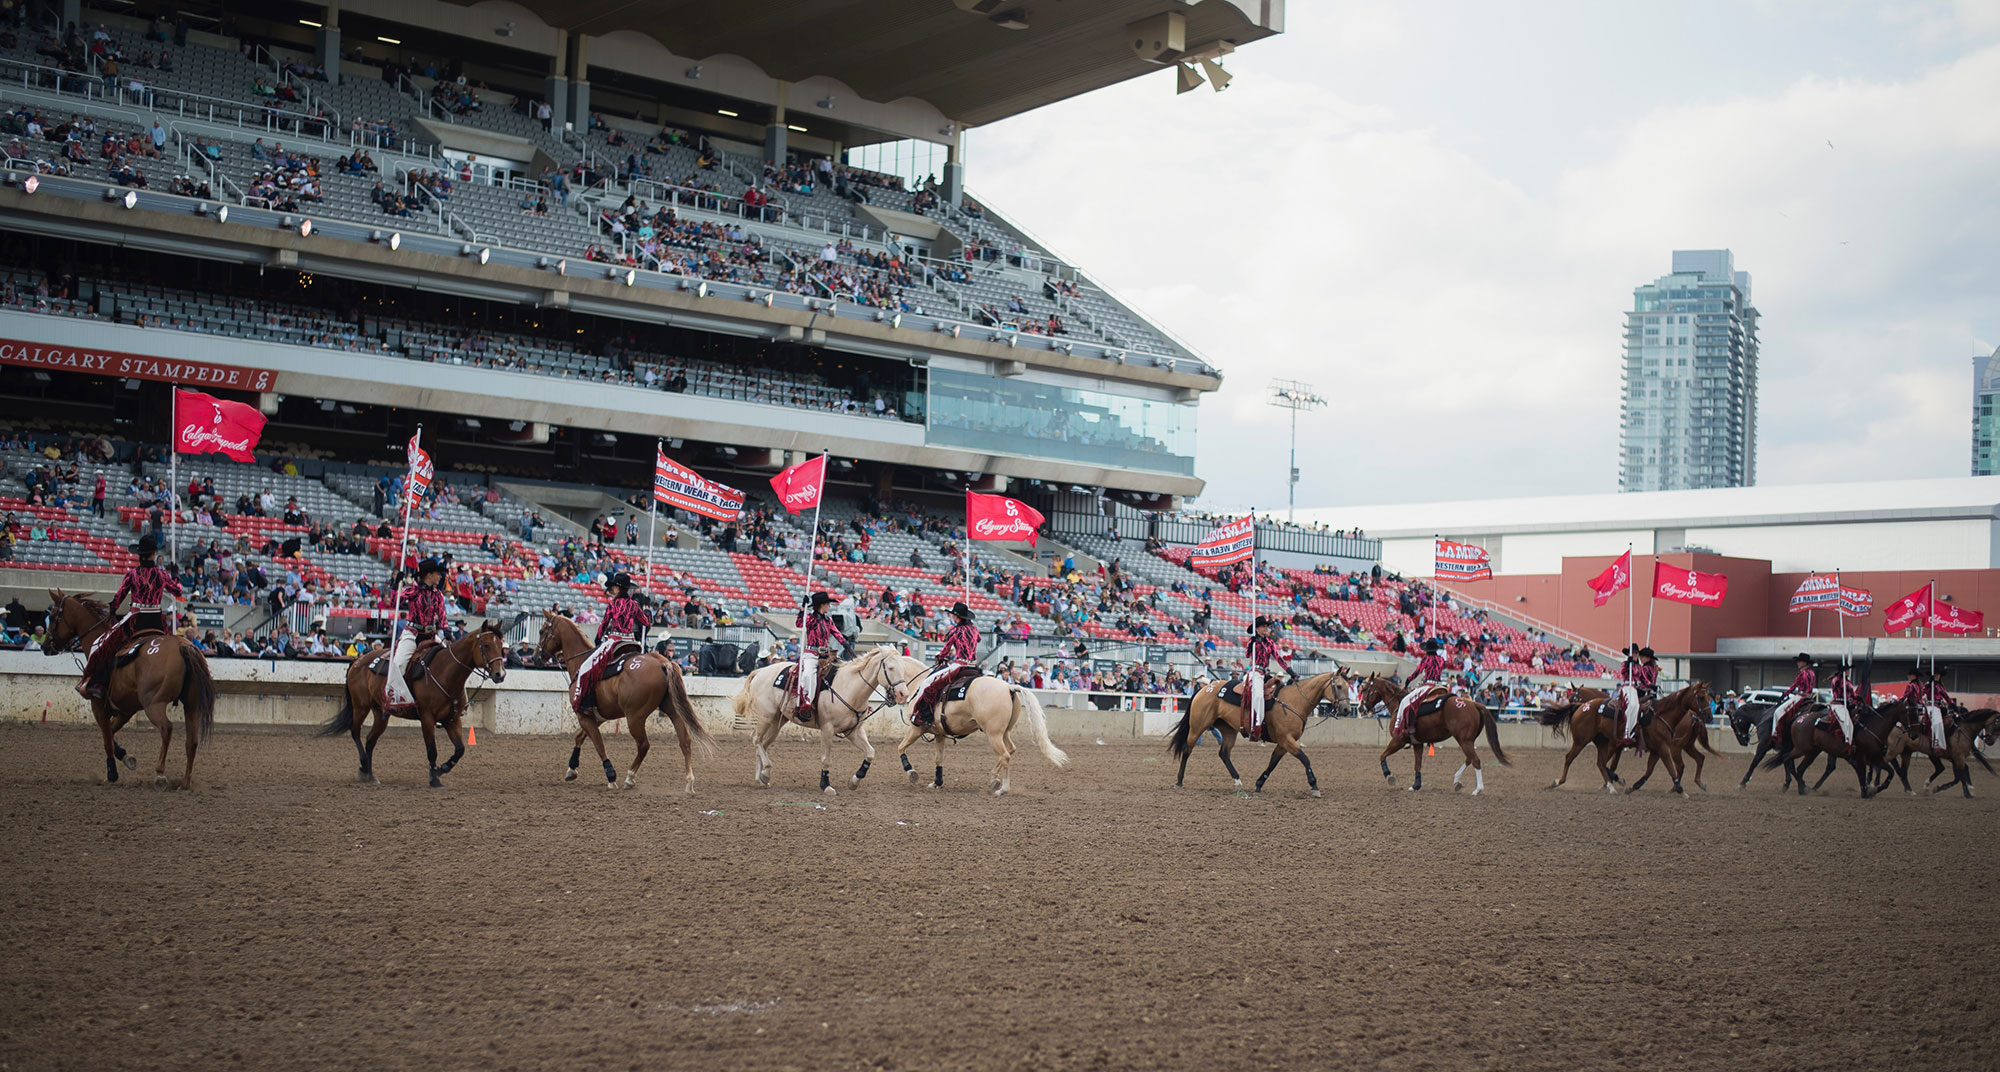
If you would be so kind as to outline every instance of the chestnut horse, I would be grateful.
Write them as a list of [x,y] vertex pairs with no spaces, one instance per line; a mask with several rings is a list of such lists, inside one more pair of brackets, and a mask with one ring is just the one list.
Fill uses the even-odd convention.
[[[1476,749],[1476,741],[1483,726],[1490,747],[1499,764],[1511,766],[1497,738],[1497,720],[1490,710],[1467,698],[1453,695],[1448,697],[1437,711],[1414,717],[1407,732],[1393,734],[1379,761],[1383,777],[1392,786],[1396,783],[1387,763],[1389,757],[1407,745],[1413,750],[1415,773],[1411,791],[1421,790],[1423,749],[1417,746],[1455,738],[1466,760],[1454,775],[1453,789],[1462,789],[1462,774],[1468,765],[1474,770],[1476,778],[1474,796],[1483,791],[1483,768]],[[1373,711],[1379,703],[1394,713],[1407,690],[1391,680],[1371,674],[1360,686],[1359,700],[1362,710]]]
[[[662,654],[640,650],[607,658],[607,670],[614,662],[620,671],[614,676],[599,680],[594,689],[595,708],[589,715],[581,715],[563,781],[576,781],[583,740],[590,739],[603,766],[607,789],[617,788],[615,765],[608,759],[600,726],[624,718],[637,750],[623,787],[634,789],[637,773],[650,750],[645,721],[654,710],[667,716],[674,728],[684,762],[686,795],[694,795],[693,757],[697,747],[705,757],[715,752],[714,742],[700,722],[688,697],[680,667]],[[557,660],[573,683],[583,662],[595,648],[571,619],[547,610],[535,654],[540,660]]]
[[[499,628],[489,620],[446,645],[416,653],[408,666],[422,675],[409,685],[418,710],[415,715],[399,714],[395,717],[412,718],[420,722],[428,759],[430,788],[442,787],[441,776],[451,771],[463,756],[462,717],[467,705],[465,682],[476,673],[497,683],[505,678],[506,643]],[[344,703],[332,720],[317,732],[321,738],[349,732],[359,756],[358,781],[375,784],[371,755],[389,720],[382,706],[384,672],[372,669],[373,662],[388,650],[378,645],[359,655],[348,667]],[[452,756],[442,765],[438,764],[435,728],[442,724],[455,747]],[[373,722],[364,746],[360,734],[361,725],[372,712]]]
[[[1310,797],[1321,796],[1313,767],[1299,743],[1312,712],[1324,700],[1346,708],[1350,679],[1344,666],[1332,671],[1283,685],[1268,706],[1263,727],[1267,740],[1276,745],[1266,770],[1256,779],[1256,792],[1261,792],[1269,776],[1285,755],[1295,755],[1306,770]],[[1180,761],[1175,786],[1182,788],[1188,760],[1194,746],[1211,727],[1218,730],[1221,740],[1218,754],[1236,789],[1241,787],[1241,779],[1231,760],[1231,750],[1244,724],[1244,708],[1222,700],[1224,682],[1208,682],[1188,700],[1188,710],[1168,733],[1168,749]]]
[[[119,649],[131,653],[129,661],[120,661],[113,652],[114,666],[103,696],[92,700],[93,715],[103,737],[108,784],[118,782],[118,764],[122,761],[128,770],[136,768],[136,760],[115,742],[115,735],[142,709],[160,734],[161,746],[153,783],[160,789],[171,785],[164,767],[174,731],[166,708],[175,702],[181,704],[184,722],[186,768],[179,788],[193,789],[192,771],[199,742],[208,738],[213,722],[216,690],[204,656],[193,644],[176,635],[157,633],[130,637]],[[44,655],[84,652],[115,620],[106,605],[82,596],[49,590],[48,630],[42,645]]]
[[[1683,793],[1681,779],[1687,757],[1692,756],[1695,766],[1694,783],[1706,793],[1701,777],[1704,761],[1703,748],[1711,755],[1720,755],[1708,741],[1707,723],[1711,710],[1711,699],[1706,681],[1696,681],[1685,687],[1662,697],[1652,703],[1652,715],[1646,736],[1647,768],[1629,789],[1634,792],[1642,788],[1663,756],[1673,780],[1673,792]],[[1654,727],[1659,727],[1659,734],[1651,732]],[[1615,771],[1617,755],[1611,763]]]

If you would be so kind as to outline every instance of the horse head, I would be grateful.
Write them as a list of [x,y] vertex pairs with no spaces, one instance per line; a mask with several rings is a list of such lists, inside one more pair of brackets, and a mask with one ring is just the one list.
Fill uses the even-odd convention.
[[1729,715],[1732,730],[1740,745],[1748,746],[1751,742],[1757,722],[1773,708],[1767,704],[1746,702],[1738,705]]
[[478,629],[469,634],[473,639],[473,651],[472,662],[476,667],[485,671],[493,682],[500,682],[505,680],[505,661],[507,650],[504,634],[494,622],[489,619],[482,622]]
[[1336,665],[1336,669],[1327,676],[1327,680],[1323,684],[1319,701],[1330,702],[1333,706],[1336,713],[1343,716],[1349,714],[1353,706],[1349,697],[1349,691],[1353,681],[1345,666]]
[[564,642],[562,627],[568,620],[551,609],[546,609],[534,654],[537,660],[545,663],[554,661],[562,654]]
[[81,647],[85,636],[94,629],[108,623],[110,619],[109,611],[83,596],[48,589],[52,602],[46,614],[47,619],[44,639],[41,646],[45,655],[55,655]]

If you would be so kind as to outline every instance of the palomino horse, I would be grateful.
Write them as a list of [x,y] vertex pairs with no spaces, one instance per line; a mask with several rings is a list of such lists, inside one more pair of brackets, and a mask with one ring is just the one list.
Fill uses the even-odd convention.
[[[186,767],[180,788],[193,789],[192,770],[199,741],[206,739],[212,727],[215,702],[214,684],[202,652],[182,638],[168,634],[135,637],[120,648],[131,653],[129,662],[115,662],[104,696],[92,700],[93,714],[103,736],[108,784],[118,782],[118,764],[121,760],[129,770],[136,768],[136,760],[115,742],[115,734],[143,709],[160,734],[161,746],[153,784],[162,789],[171,784],[164,770],[173,732],[166,708],[177,701],[183,709]],[[85,597],[49,590],[53,601],[48,613],[48,631],[42,646],[45,655],[85,651],[114,621],[107,606]]]
[[[1315,771],[1299,743],[1311,713],[1323,699],[1344,708],[1347,704],[1347,690],[1351,681],[1344,667],[1284,685],[1268,707],[1264,724],[1267,739],[1277,745],[1267,768],[1255,783],[1259,793],[1272,772],[1286,754],[1296,755],[1306,770],[1310,796],[1320,797]],[[1180,761],[1175,786],[1181,789],[1192,748],[1211,727],[1220,730],[1219,756],[1236,789],[1242,786],[1230,753],[1244,722],[1243,707],[1222,700],[1223,682],[1212,682],[1195,693],[1189,700],[1187,712],[1168,733],[1168,751]]]
[[[417,654],[408,665],[422,675],[409,686],[416,701],[416,715],[397,714],[420,722],[429,764],[429,786],[442,787],[441,776],[451,771],[463,755],[462,718],[467,702],[464,685],[475,672],[497,683],[505,679],[506,642],[499,628],[489,620],[453,641]],[[359,756],[358,781],[375,784],[371,754],[389,722],[382,705],[385,672],[371,668],[376,659],[388,651],[379,645],[358,656],[347,670],[345,701],[333,719],[318,731],[321,738],[349,732]],[[435,726],[443,725],[455,748],[450,758],[441,766],[437,761]],[[361,725],[372,712],[374,719],[364,746],[360,735]]]
[[[878,708],[869,706],[878,691],[888,698],[908,679],[901,657],[885,644],[841,665],[818,700],[811,726],[819,730],[822,743],[820,787],[828,796],[835,793],[828,768],[834,739],[844,734],[863,756],[848,785],[856,789],[869,770],[876,752],[866,737],[864,721]],[[787,723],[793,722],[797,703],[794,693],[780,678],[788,668],[796,672],[795,662],[775,662],[750,673],[731,702],[736,717],[751,719],[757,758],[755,780],[759,786],[770,786],[772,763],[770,749]]]
[[[1496,760],[1503,765],[1511,766],[1497,738],[1497,720],[1490,710],[1470,699],[1453,695],[1437,711],[1413,718],[1408,732],[1392,734],[1390,742],[1379,758],[1381,773],[1391,786],[1396,783],[1388,765],[1388,758],[1405,746],[1411,746],[1415,762],[1412,791],[1421,790],[1423,750],[1420,746],[1455,738],[1466,760],[1454,775],[1453,789],[1462,789],[1462,774],[1468,765],[1476,772],[1475,796],[1483,791],[1483,768],[1476,749],[1476,741],[1482,727]],[[1407,691],[1391,680],[1371,674],[1360,686],[1359,705],[1365,711],[1373,711],[1379,703],[1394,713]]]
[[[686,795],[694,795],[694,753],[697,746],[705,757],[715,752],[714,742],[700,722],[688,698],[680,667],[660,653],[634,650],[626,654],[607,656],[607,664],[618,664],[615,676],[600,679],[594,689],[595,707],[589,715],[581,715],[563,781],[576,781],[582,744],[586,738],[593,744],[605,773],[607,790],[618,787],[615,766],[607,757],[601,726],[623,717],[636,747],[636,755],[623,783],[626,789],[634,788],[637,774],[650,749],[645,722],[654,710],[667,716],[674,728],[684,762]],[[572,682],[594,647],[572,620],[549,609],[546,613],[535,654],[540,661],[556,660]]]
[[[1935,769],[1926,783],[1928,792],[1943,792],[1955,785],[1960,786],[1965,797],[1972,797],[1967,758],[1976,759],[1990,774],[1995,770],[1977,746],[1980,735],[1991,735],[2000,725],[2000,713],[1991,708],[1959,713],[1942,754],[1935,750],[1921,712],[1905,710],[1891,733],[1884,757],[1901,779],[1906,793],[1913,792],[1907,777],[1909,754],[1918,753],[1930,757]],[[1949,762],[1955,777],[1942,785],[1935,784]]]
[[[943,758],[947,739],[962,739],[976,731],[984,731],[996,758],[990,788],[994,796],[1005,795],[1010,789],[1011,760],[1018,748],[1011,740],[1011,730],[1025,719],[1039,750],[1057,769],[1066,766],[1069,758],[1049,738],[1045,714],[1037,696],[1030,690],[990,675],[972,679],[963,700],[936,703],[932,724],[925,726],[912,725],[898,746],[900,762],[912,784],[920,784],[920,777],[907,758],[908,749],[927,734],[935,736],[937,753],[932,789],[943,788]],[[906,706],[915,699],[909,684],[928,667],[919,660],[899,656],[900,679],[892,694],[897,704]]]
[[1823,708],[1801,713],[1789,722],[1788,739],[1764,764],[1767,769],[1784,765],[1797,784],[1799,796],[1808,792],[1804,778],[1819,755],[1845,756],[1854,769],[1863,799],[1873,795],[1881,787],[1871,784],[1871,776],[1876,768],[1884,766],[1889,737],[1901,714],[1900,701],[1878,709],[1859,704],[1849,707],[1854,731],[1851,748],[1845,747],[1838,729],[1820,725]]
[[[1675,793],[1683,793],[1681,778],[1687,757],[1692,756],[1695,766],[1694,783],[1706,793],[1701,777],[1704,761],[1703,748],[1711,755],[1720,755],[1708,741],[1707,724],[1711,709],[1711,699],[1706,681],[1695,681],[1686,687],[1661,697],[1652,704],[1652,715],[1646,738],[1647,768],[1629,789],[1635,792],[1644,786],[1663,756],[1666,760]],[[1617,756],[1612,764],[1615,770]]]

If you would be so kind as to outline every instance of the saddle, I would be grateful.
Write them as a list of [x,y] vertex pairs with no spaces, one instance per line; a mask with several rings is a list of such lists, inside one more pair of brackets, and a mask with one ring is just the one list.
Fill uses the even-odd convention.
[[1411,708],[1411,718],[1419,717],[1438,712],[1450,698],[1450,691],[1441,685],[1426,685]]
[[600,683],[617,676],[626,669],[629,657],[643,653],[645,649],[635,641],[626,640],[618,643],[600,664],[600,669],[596,676],[596,681]]
[[[405,681],[413,683],[420,679],[422,671],[426,670],[431,662],[443,649],[445,645],[435,639],[426,639],[420,641],[405,670]],[[389,659],[389,652],[384,650],[368,663],[368,671],[372,674],[386,676]]]
[[[1242,676],[1234,676],[1222,686],[1218,697],[1222,702],[1241,708],[1246,706],[1242,691],[1245,680]],[[1275,675],[1267,675],[1265,681],[1265,700],[1268,707],[1281,685],[1279,678]]]
[[983,671],[977,667],[964,667],[957,671],[951,678],[937,698],[939,702],[956,702],[964,700],[972,683],[983,675]]
[[167,635],[164,630],[147,630],[141,633],[133,634],[116,654],[113,663],[114,669],[125,667],[137,659],[141,648],[146,642]]
[[[815,695],[828,689],[833,678],[843,664],[831,658],[822,658],[819,664]],[[776,687],[781,691],[790,691],[792,679],[797,667],[797,662],[786,662],[783,666],[775,682]]]

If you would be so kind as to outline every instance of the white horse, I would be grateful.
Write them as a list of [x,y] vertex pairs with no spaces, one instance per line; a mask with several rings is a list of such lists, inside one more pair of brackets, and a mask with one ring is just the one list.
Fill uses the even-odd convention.
[[[869,706],[878,691],[890,698],[905,681],[902,658],[890,647],[880,646],[838,667],[827,689],[819,694],[815,716],[809,725],[819,730],[822,743],[820,786],[827,795],[834,795],[828,768],[834,737],[845,734],[864,757],[848,785],[857,788],[871,766],[876,751],[866,737],[864,722],[875,709]],[[779,674],[796,663],[782,662],[765,666],[747,676],[731,704],[738,719],[747,717],[753,722],[757,759],[755,782],[761,786],[770,786],[772,764],[769,749],[787,723],[793,723],[798,704],[793,688],[779,686]]]
[[[912,725],[899,746],[900,763],[913,784],[922,784],[906,755],[908,749],[926,733],[936,734],[937,760],[931,789],[942,788],[945,739],[963,738],[976,731],[984,730],[996,757],[990,788],[995,796],[1009,791],[1011,760],[1017,749],[1009,734],[1024,716],[1039,750],[1057,769],[1066,766],[1069,757],[1050,741],[1044,710],[1033,691],[987,675],[972,681],[963,700],[937,703],[931,726]],[[914,658],[898,657],[903,680],[892,693],[896,702],[907,707],[915,698],[915,678],[930,667]]]

